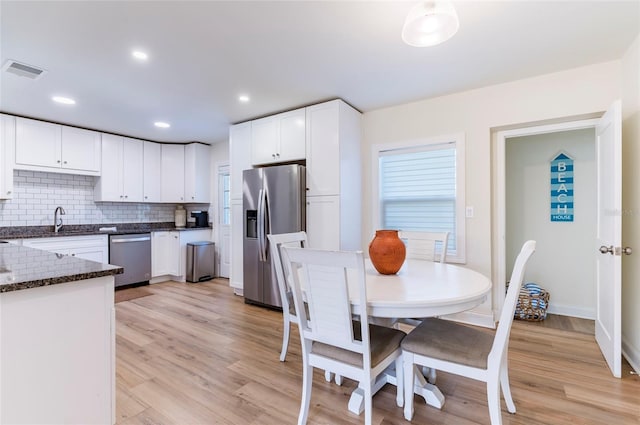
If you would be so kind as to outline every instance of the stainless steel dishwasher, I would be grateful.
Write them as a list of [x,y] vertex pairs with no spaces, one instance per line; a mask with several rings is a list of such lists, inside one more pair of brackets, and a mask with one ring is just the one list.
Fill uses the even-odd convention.
[[148,282],[151,277],[151,238],[150,233],[141,233],[143,234],[109,235],[109,264],[120,266],[124,268],[124,274],[115,275],[115,287],[136,283]]

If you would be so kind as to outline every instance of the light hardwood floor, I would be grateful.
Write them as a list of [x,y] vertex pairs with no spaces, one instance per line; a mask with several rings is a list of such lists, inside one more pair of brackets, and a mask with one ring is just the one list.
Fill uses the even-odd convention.
[[[116,304],[117,381],[116,396],[117,423],[122,425],[145,424],[245,424],[276,425],[296,423],[300,404],[301,366],[299,335],[294,324],[286,362],[279,362],[282,331],[281,313],[245,304],[242,298],[234,295],[223,278],[211,282],[192,284],[169,282],[146,287],[154,294]],[[558,424],[640,424],[640,380],[625,363],[622,380],[612,377],[590,333],[516,321],[513,326],[509,350],[511,387],[517,410],[515,415],[508,414],[503,404],[503,421],[505,425]],[[439,372],[438,385],[447,399],[442,411],[428,406],[416,399],[414,424],[436,424],[465,425],[489,423],[485,387],[482,383]],[[363,424],[363,417],[348,413],[347,400],[356,383],[346,379],[342,386],[325,382],[322,373],[317,371],[314,377],[309,424]],[[373,424],[406,424],[401,408],[395,406],[395,388],[387,385],[374,398]]]

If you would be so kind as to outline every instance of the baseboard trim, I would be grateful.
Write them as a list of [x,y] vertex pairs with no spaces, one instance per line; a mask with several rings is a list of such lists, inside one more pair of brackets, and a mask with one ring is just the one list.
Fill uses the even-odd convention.
[[636,373],[640,373],[640,349],[632,345],[628,340],[628,339],[623,336],[622,339],[622,353],[625,358],[629,363]]
[[550,302],[547,312],[553,314],[559,315],[576,317],[586,319],[595,320],[596,316],[595,314],[595,310],[591,308],[584,308],[572,306],[555,304],[552,302]]

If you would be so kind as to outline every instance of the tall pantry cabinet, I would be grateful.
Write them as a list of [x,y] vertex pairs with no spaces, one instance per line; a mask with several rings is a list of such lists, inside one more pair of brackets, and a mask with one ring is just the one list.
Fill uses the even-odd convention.
[[[304,134],[305,152],[303,158],[297,157],[305,161],[307,186],[306,201],[308,246],[312,248],[334,250],[361,250],[361,157],[360,153],[361,135],[361,114],[342,100],[333,100],[275,116],[295,117],[292,123],[298,125],[304,116]],[[230,284],[238,294],[242,292],[244,219],[242,205],[242,171],[252,168],[252,153],[256,152],[256,139],[252,133],[252,126],[256,121],[233,125],[230,130],[231,196],[231,269]],[[260,118],[258,124],[271,121]]]

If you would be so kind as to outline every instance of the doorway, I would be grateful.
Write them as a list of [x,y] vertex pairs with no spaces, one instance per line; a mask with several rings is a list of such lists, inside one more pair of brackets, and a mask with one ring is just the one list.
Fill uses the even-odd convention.
[[231,228],[230,223],[231,219],[230,192],[230,168],[228,164],[218,166],[218,249],[218,277],[230,278],[230,242]]

